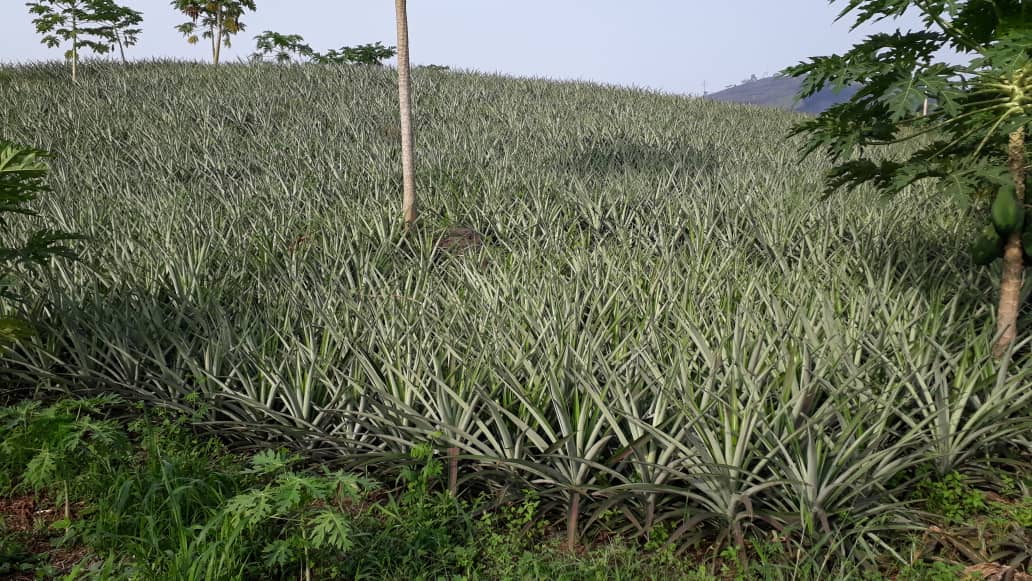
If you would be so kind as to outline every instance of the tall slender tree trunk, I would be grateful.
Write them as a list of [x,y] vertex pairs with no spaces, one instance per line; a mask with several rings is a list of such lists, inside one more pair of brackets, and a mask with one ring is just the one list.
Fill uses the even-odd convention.
[[[994,357],[1002,357],[1014,341],[1017,334],[1017,318],[1020,307],[1020,295],[1023,283],[1023,261],[1021,231],[1010,234],[1006,242],[1003,259],[1003,270],[1000,288],[1000,295],[997,318],[997,332],[999,336],[993,348]],[[1015,192],[1020,204],[1024,204],[1025,196],[1025,129],[1022,127],[1010,134],[1008,149],[1008,166],[1015,185]]]
[[217,30],[212,30],[212,34],[210,42],[211,44],[211,52],[213,60],[213,63],[217,64],[216,59],[217,59],[216,52],[216,34]]
[[217,4],[216,23],[216,30],[214,35],[213,33],[213,64],[218,66],[219,62],[220,50],[222,42],[224,19],[221,2]]
[[396,0],[397,44],[398,42],[397,66],[399,95],[402,160],[403,186],[403,215],[406,226],[412,225],[417,217],[415,190],[413,133],[411,119],[411,90],[407,12],[406,0]]
[[73,12],[72,19],[72,77],[73,83],[77,81],[78,44],[77,25],[77,19]]
[[118,45],[120,53],[122,65],[126,64],[126,60],[124,52],[124,48],[122,40],[120,35],[116,31],[116,38]]

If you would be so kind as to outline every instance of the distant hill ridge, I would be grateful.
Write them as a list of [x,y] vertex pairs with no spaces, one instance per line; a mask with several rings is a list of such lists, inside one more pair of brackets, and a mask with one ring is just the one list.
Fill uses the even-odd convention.
[[802,78],[788,77],[779,75],[770,77],[749,80],[742,83],[714,93],[706,94],[706,98],[718,101],[760,105],[812,114],[819,114],[833,105],[847,101],[856,93],[859,87],[849,87],[836,93],[833,89],[827,88],[798,102],[796,96],[803,82]]

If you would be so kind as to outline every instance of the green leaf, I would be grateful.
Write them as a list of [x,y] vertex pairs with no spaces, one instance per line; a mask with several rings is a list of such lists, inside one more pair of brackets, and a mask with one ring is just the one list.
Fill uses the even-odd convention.
[[59,530],[66,530],[71,527],[72,523],[71,519],[61,519],[53,522],[48,525],[50,529]]
[[36,332],[34,327],[26,321],[13,317],[0,317],[0,346],[9,345],[22,341],[33,336]]
[[25,482],[36,490],[39,490],[55,483],[56,477],[58,470],[58,458],[52,453],[48,447],[44,446],[28,463],[25,470],[24,477]]
[[315,513],[312,517],[310,523],[311,528],[310,537],[313,548],[330,548],[344,552],[350,550],[354,544],[351,538],[351,526],[344,514],[333,510],[324,509]]
[[295,550],[291,542],[285,539],[277,539],[267,544],[262,550],[263,562],[268,567],[284,567],[296,561]]

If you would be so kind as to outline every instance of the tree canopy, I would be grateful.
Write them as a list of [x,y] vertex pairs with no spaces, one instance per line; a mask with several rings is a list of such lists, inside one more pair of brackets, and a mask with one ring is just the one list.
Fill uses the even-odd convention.
[[98,54],[107,54],[117,45],[121,48],[135,44],[141,31],[136,27],[143,20],[140,12],[118,5],[112,0],[38,0],[25,3],[34,17],[33,22],[38,33],[43,35],[41,42],[52,49],[66,43],[70,45],[64,56],[73,64],[73,79],[76,75],[76,67],[81,49],[88,49]]
[[[804,155],[823,148],[837,164],[829,177],[828,192],[871,182],[888,194],[897,193],[920,179],[939,178],[945,190],[961,203],[966,203],[972,192],[1008,182],[1005,145],[1008,134],[1027,125],[1032,114],[1032,3],[1027,0],[850,0],[838,16],[857,13],[852,30],[865,23],[900,17],[907,9],[918,8],[926,30],[873,34],[844,54],[818,57],[784,70],[788,75],[805,77],[800,96],[805,98],[828,86],[843,88],[854,83],[862,86],[850,101],[833,107],[816,118],[799,124],[793,133],[808,135]],[[935,140],[910,154],[907,159],[874,161],[867,155],[872,148],[914,139],[923,136],[935,136]],[[973,57],[968,64],[957,65],[936,61],[936,56],[944,47]],[[938,105],[927,117],[914,115],[927,96]]]

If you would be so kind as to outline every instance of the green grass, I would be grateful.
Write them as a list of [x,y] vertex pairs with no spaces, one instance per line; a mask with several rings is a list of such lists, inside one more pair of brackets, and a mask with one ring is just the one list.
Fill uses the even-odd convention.
[[[125,397],[203,413],[197,421],[245,448],[285,443],[335,469],[368,470],[387,482],[401,473],[415,447],[459,448],[461,498],[517,499],[521,489],[540,498],[536,518],[586,540],[610,533],[647,542],[662,530],[668,536],[656,551],[737,550],[756,556],[749,543],[778,533],[788,555],[819,554],[811,573],[912,561],[899,536],[926,525],[910,502],[920,468],[935,475],[1001,473],[997,480],[1028,474],[1032,364],[1026,339],[1003,364],[989,356],[998,268],[976,269],[965,254],[981,208],[960,210],[926,187],[887,202],[866,191],[819,200],[826,159],[796,160],[794,140],[784,138],[794,114],[625,89],[438,71],[415,71],[417,182],[423,215],[418,231],[406,237],[401,227],[395,81],[388,69],[153,63],[87,66],[74,87],[55,64],[2,69],[0,123],[7,138],[54,151],[50,193],[39,204],[52,226],[89,235],[80,264],[53,263],[50,278],[26,279],[24,293],[41,299],[30,315],[41,332],[38,340],[5,356],[4,381],[27,388],[122,393]],[[435,255],[433,242],[450,225],[470,226],[484,235],[484,250],[461,258]],[[2,234],[17,238],[32,226],[26,222]]]

